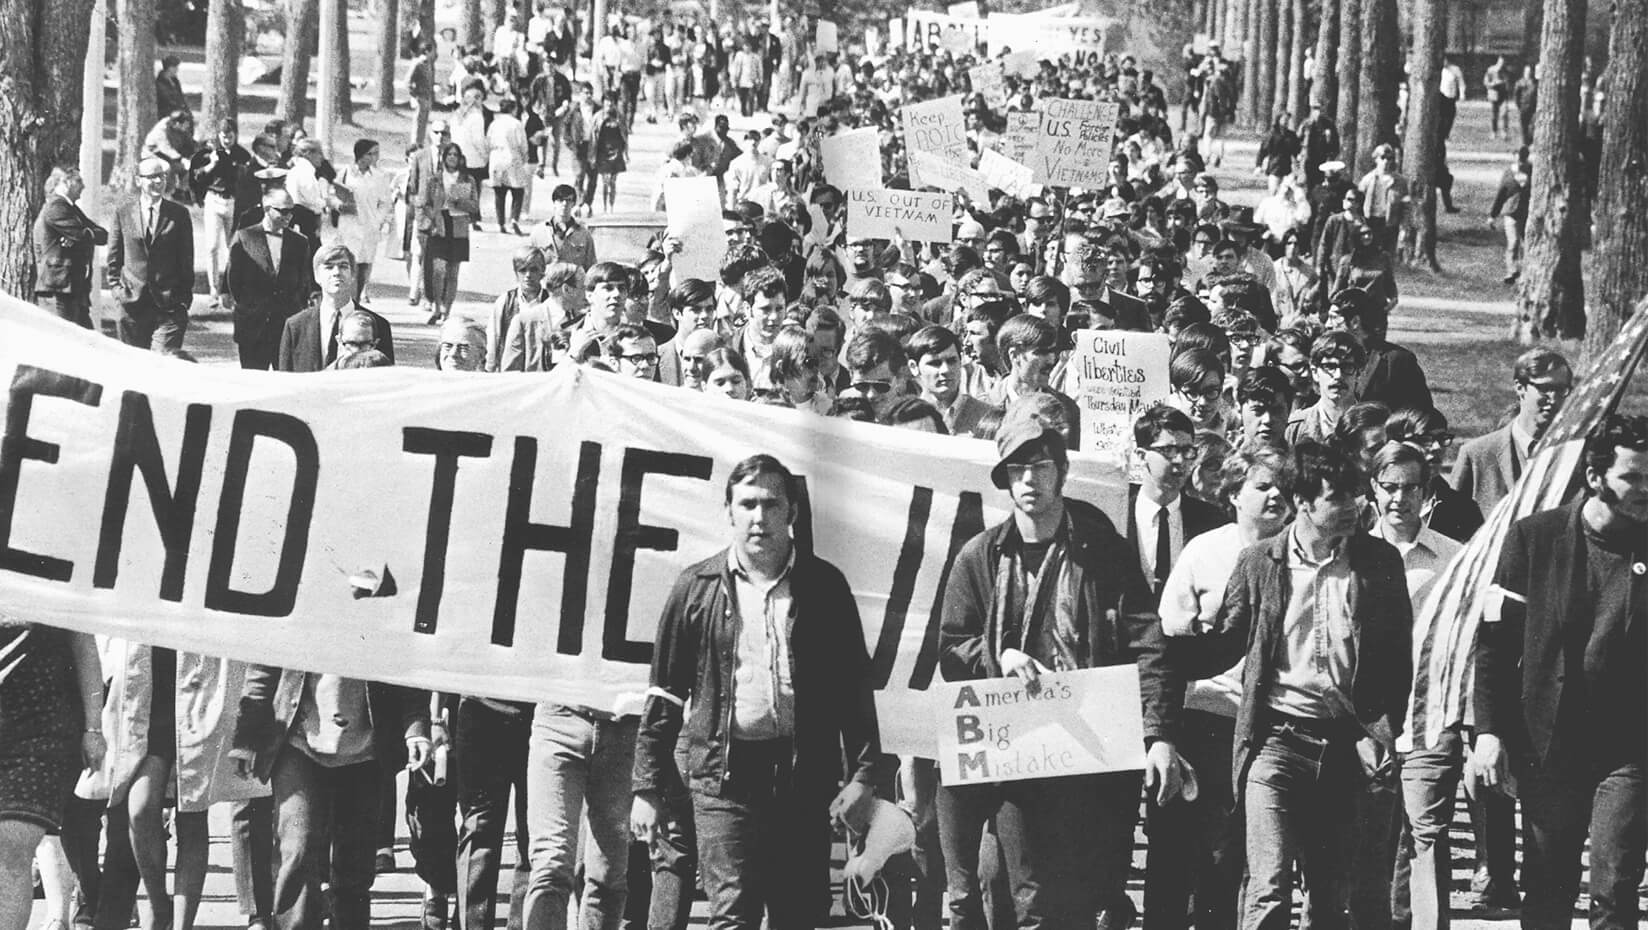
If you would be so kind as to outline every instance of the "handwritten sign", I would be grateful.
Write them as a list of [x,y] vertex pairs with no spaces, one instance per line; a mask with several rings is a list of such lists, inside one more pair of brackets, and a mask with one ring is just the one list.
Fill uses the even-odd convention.
[[947,11],[949,15],[957,18],[968,19],[980,19],[980,10],[978,0],[964,0],[961,2],[948,4]]
[[1002,64],[998,62],[988,62],[969,68],[969,76],[973,90],[982,96],[991,107],[999,109],[1006,106],[1006,89]]
[[998,189],[1011,196],[1021,199],[1035,195],[1039,189],[1033,182],[1031,168],[1006,157],[989,148],[984,148],[981,153],[978,169],[979,174],[990,187]]
[[980,173],[964,164],[925,152],[908,152],[907,161],[912,188],[937,188],[943,192],[952,194],[959,189],[964,190],[975,203],[981,205],[987,204],[989,186]]
[[1170,391],[1169,375],[1170,341],[1166,334],[1102,330],[1083,330],[1075,333],[1075,349],[1069,362],[1071,394],[1082,411],[1082,448],[1118,462],[1132,462],[1134,420],[1145,409],[1168,398]]
[[883,186],[879,138],[879,131],[873,127],[866,127],[824,138],[820,144],[824,174],[829,183],[842,190],[855,189],[878,189]]
[[1118,104],[1109,102],[1047,98],[1043,102],[1041,128],[1034,155],[1028,161],[1037,182],[1054,187],[1102,188],[1106,181],[1107,170],[1113,147]]
[[865,190],[847,190],[847,227],[850,235],[856,237],[887,238],[901,237],[907,240],[948,243],[952,239],[953,216],[951,195],[944,193],[883,189]]
[[717,182],[715,177],[665,178],[663,184],[669,234],[682,242],[682,251],[675,256],[673,264],[680,279],[695,278],[712,281],[718,280],[721,261],[725,253],[727,243]]
[[940,99],[904,105],[903,120],[906,148],[912,152],[926,152],[963,163],[968,157],[965,130],[965,121],[961,95],[952,95]]
[[1106,17],[1049,17],[1032,14],[1021,15],[993,14],[985,21],[989,24],[986,39],[989,54],[995,55],[1005,50],[1018,51],[1035,50],[1036,54],[1051,60],[1068,55],[1077,67],[1090,66],[1099,62],[1107,48],[1108,38],[1118,20]]
[[815,47],[817,52],[827,54],[839,51],[838,38],[838,29],[837,24],[831,21],[821,19],[817,21],[815,33]]
[[941,50],[949,50],[954,54],[969,54],[985,40],[988,19],[970,19],[919,10],[909,10],[904,17],[904,46],[910,50],[931,53]]
[[929,691],[938,718],[939,760],[942,782],[947,786],[1143,769],[1145,753],[1138,673],[1135,664],[1042,675],[1034,686],[1013,677],[934,685]]
[[1012,111],[1007,113],[1006,130],[1001,141],[1003,156],[1021,164],[1030,165],[1041,134],[1042,115],[1039,111]]

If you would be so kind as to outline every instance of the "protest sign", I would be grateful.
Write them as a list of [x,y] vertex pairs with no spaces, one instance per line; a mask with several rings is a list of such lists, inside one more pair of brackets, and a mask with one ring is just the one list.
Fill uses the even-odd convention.
[[682,242],[682,249],[674,258],[675,273],[682,278],[717,279],[727,240],[724,227],[718,186],[715,177],[669,178],[664,180],[663,186],[668,226],[667,233]]
[[1029,50],[1011,52],[1002,58],[1002,64],[1006,73],[1020,77],[1033,78],[1040,72],[1040,62],[1037,52]]
[[976,50],[977,44],[975,32],[959,26],[951,26],[945,28],[940,37],[940,47],[958,57],[973,54]]
[[911,186],[918,189],[926,187],[936,188],[947,193],[953,193],[958,189],[964,190],[975,204],[988,204],[988,185],[978,171],[943,157],[924,152],[908,152],[907,157]]
[[[776,455],[806,482],[795,524],[798,544],[840,567],[853,588],[878,689],[922,689],[935,679],[938,608],[949,553],[1008,514],[1008,498],[987,477],[997,457],[992,443],[854,423],[716,397],[568,365],[546,375],[470,374],[399,367],[295,376],[183,362],[124,346],[8,297],[0,302],[0,615],[204,654],[445,691],[634,711],[646,686],[656,623],[669,589],[684,568],[728,546],[723,484],[734,464],[757,451]],[[1128,491],[1119,469],[1077,452],[1065,493],[1098,505],[1123,526]],[[358,584],[368,569],[381,583]]]
[[1068,364],[1070,395],[1081,408],[1082,448],[1121,463],[1132,462],[1133,422],[1144,409],[1166,400],[1171,392],[1168,367],[1172,346],[1166,334],[1105,330],[1083,330],[1075,333],[1076,345]]
[[1192,44],[1192,53],[1196,55],[1203,55],[1207,53],[1210,36],[1208,33],[1197,33],[1193,35]]
[[952,95],[944,98],[905,105],[902,112],[906,147],[911,152],[926,152],[964,164],[969,156],[966,139],[965,121],[961,95]]
[[1108,164],[1112,153],[1118,104],[1109,102],[1048,98],[1043,101],[1041,128],[1035,151],[1028,162],[1036,182],[1055,187],[1101,188],[1106,184]]
[[983,43],[987,19],[966,19],[948,15],[911,9],[904,16],[904,45],[908,50],[932,53],[945,48],[957,54],[972,52],[977,45]]
[[952,236],[953,219],[952,196],[948,193],[933,193],[920,191],[851,189],[847,191],[847,227],[849,235],[855,237],[890,238],[901,237],[907,240],[948,243]]
[[1029,166],[1036,149],[1041,132],[1042,118],[1040,111],[1012,111],[1007,113],[1006,131],[1001,140],[1003,155],[1010,160]]
[[990,148],[983,148],[977,170],[988,186],[1001,190],[1011,196],[1019,198],[1034,196],[1038,189],[1032,180],[1032,173],[1029,167],[1009,159]]
[[903,17],[894,17],[888,18],[888,49],[905,47],[905,33]]
[[950,16],[962,19],[980,19],[980,9],[978,0],[964,0],[964,2],[952,3],[947,6],[947,11]]
[[1002,63],[996,62],[987,62],[968,69],[973,90],[982,96],[991,107],[999,109],[1006,105],[1006,90]]
[[878,189],[883,186],[880,151],[879,132],[875,127],[867,127],[823,138],[820,143],[825,179],[841,190],[858,189]]
[[836,23],[823,19],[819,19],[816,24],[815,37],[815,49],[821,53],[834,53],[838,51],[838,28]]
[[1138,672],[1135,664],[1040,675],[1035,684],[1014,677],[935,685],[926,696],[938,717],[939,760],[942,783],[947,786],[1143,769],[1145,753]]
[[1052,60],[1068,55],[1076,66],[1081,67],[1097,64],[1105,51],[1109,35],[1117,20],[1106,17],[1050,17],[1031,14],[1015,15],[994,13],[987,19],[986,41],[988,53],[995,56],[1005,50],[1016,52],[1032,50],[1040,57]]

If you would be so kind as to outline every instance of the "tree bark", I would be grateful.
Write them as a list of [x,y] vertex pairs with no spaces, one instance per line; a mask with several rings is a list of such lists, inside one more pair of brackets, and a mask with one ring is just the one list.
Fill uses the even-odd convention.
[[1306,94],[1304,66],[1308,41],[1308,23],[1307,6],[1305,0],[1291,0],[1291,27],[1287,78],[1288,90],[1284,105],[1295,121],[1303,118],[1306,105]]
[[378,51],[375,106],[379,109],[388,109],[394,107],[397,63],[399,59],[399,29],[400,17],[399,0],[381,0],[377,13],[378,19]]
[[1633,308],[1648,295],[1648,181],[1648,122],[1641,118],[1640,106],[1648,86],[1648,0],[1614,0],[1609,57],[1605,80],[1608,91],[1602,115],[1604,129],[1591,262],[1592,291],[1586,327],[1585,356],[1592,357],[1610,344],[1633,312]]
[[1277,52],[1280,27],[1280,5],[1289,0],[1256,0],[1259,13],[1256,32],[1258,40],[1255,45],[1257,81],[1251,114],[1255,126],[1269,125],[1271,117],[1277,109]]
[[[74,167],[78,165],[85,61],[92,3],[88,0],[0,0],[0,33],[4,38],[5,55],[0,56],[0,93],[7,103],[0,110],[0,232],[11,245],[0,258],[0,290],[25,300],[34,298],[35,268],[31,230],[45,199],[44,185],[53,166]],[[146,74],[148,83],[152,110],[153,74]]]
[[1413,264],[1421,264],[1433,270],[1440,270],[1436,255],[1437,176],[1440,156],[1438,91],[1446,20],[1437,6],[1447,0],[1413,0],[1411,25],[1412,43],[1408,60],[1409,90],[1406,133],[1404,139],[1404,166],[1412,199],[1408,215],[1408,254]]
[[244,32],[244,11],[239,0],[211,0],[208,13],[205,53],[207,78],[202,94],[202,107],[199,125],[203,134],[211,135],[221,119],[238,117],[238,98],[239,66],[243,52]]
[[286,0],[286,27],[280,88],[275,116],[295,125],[302,125],[309,111],[308,90],[309,73],[318,26],[319,0]]
[[[109,182],[110,187],[118,191],[128,191],[133,188],[144,139],[156,121],[154,24],[155,20],[155,0],[118,0],[119,83],[115,159]],[[42,28],[56,29],[57,23],[54,16],[50,26],[42,22]]]
[[1518,313],[1516,337],[1526,344],[1545,338],[1576,339],[1585,333],[1584,288],[1581,267],[1582,242],[1588,230],[1582,228],[1584,186],[1578,162],[1580,81],[1584,52],[1586,0],[1552,0],[1545,11],[1541,35],[1540,78],[1531,151],[1533,167],[1524,257],[1517,293]]
[[1341,160],[1351,166],[1357,164],[1359,117],[1361,97],[1361,78],[1362,0],[1340,0],[1338,29],[1339,41],[1337,60],[1337,108],[1336,117],[1341,138]]
[[1262,54],[1262,33],[1265,11],[1274,0],[1249,0],[1243,48],[1244,61],[1242,91],[1240,98],[1241,123],[1250,127],[1263,126],[1264,122],[1260,116],[1261,104],[1261,74],[1265,69]]
[[1338,51],[1340,5],[1339,0],[1321,0],[1320,12],[1313,65],[1314,70],[1311,93],[1311,104],[1320,107],[1327,118],[1337,120],[1338,95],[1336,66]]
[[481,9],[483,0],[458,0],[460,16],[458,30],[459,42],[467,48],[478,48],[482,41],[483,22]]
[[353,126],[351,63],[347,0],[322,0],[322,2],[335,3],[339,6],[334,44],[336,63],[332,71],[333,83],[329,90],[332,96],[334,117],[340,125]]
[[1398,55],[1401,39],[1397,26],[1396,0],[1362,0],[1362,20],[1361,76],[1357,160],[1351,163],[1359,174],[1372,168],[1372,150],[1378,145],[1396,142],[1397,101],[1400,66]]
[[1544,12],[1544,0],[1525,0],[1522,12],[1523,27],[1522,67],[1529,67],[1539,60]]

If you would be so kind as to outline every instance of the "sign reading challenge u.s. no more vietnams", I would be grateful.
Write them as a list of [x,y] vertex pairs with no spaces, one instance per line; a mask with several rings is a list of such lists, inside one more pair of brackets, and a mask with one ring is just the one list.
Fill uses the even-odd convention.
[[942,781],[947,786],[1143,769],[1145,755],[1137,666],[1127,665],[1043,675],[1033,684],[1013,677],[934,685],[926,696],[938,717],[939,759]]
[[1043,101],[1039,133],[1034,151],[1026,162],[1032,170],[1035,182],[1054,187],[1102,188],[1105,184],[1118,112],[1118,104],[1109,102],[1048,98]]

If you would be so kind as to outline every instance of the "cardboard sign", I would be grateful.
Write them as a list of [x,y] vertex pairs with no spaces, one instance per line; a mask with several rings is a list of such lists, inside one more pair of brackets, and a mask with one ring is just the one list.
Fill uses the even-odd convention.
[[958,189],[964,190],[976,205],[987,206],[989,186],[979,172],[949,159],[922,152],[909,152],[907,161],[912,189],[934,188],[951,195]]
[[1145,752],[1137,666],[1132,664],[1043,675],[1033,685],[1012,677],[935,685],[929,692],[938,720],[939,759],[942,782],[947,786],[1135,770],[1144,768]]
[[1102,188],[1106,182],[1108,165],[1114,145],[1114,133],[1118,112],[1118,104],[1110,102],[1047,98],[1043,103],[1042,122],[1035,153],[1028,162],[1038,183],[1056,187]]
[[978,0],[966,0],[962,2],[948,4],[947,11],[950,16],[963,19],[980,19],[980,10]]
[[960,163],[966,162],[969,156],[967,145],[962,98],[959,94],[933,100],[905,105],[902,109],[905,143],[909,152],[926,152]]
[[1002,63],[997,62],[989,62],[969,68],[969,75],[973,90],[982,96],[992,108],[1000,109],[1005,107],[1007,94]]
[[989,54],[995,55],[1005,50],[1016,52],[1032,50],[1041,57],[1054,60],[1067,55],[1077,67],[1094,65],[1102,58],[1110,34],[1117,21],[1108,17],[1051,17],[1032,14],[1020,15],[992,14],[987,21],[989,25],[986,40]]
[[821,19],[816,22],[815,39],[815,47],[817,52],[826,54],[838,52],[838,29],[837,24],[831,21]]
[[868,190],[854,189],[846,191],[848,233],[854,237],[890,238],[901,237],[906,240],[949,243],[953,229],[953,202],[950,194],[900,190]]
[[1040,188],[1033,183],[1032,173],[1029,167],[1008,158],[989,148],[984,148],[981,153],[978,170],[985,183],[1011,196],[1021,199],[1035,195]]
[[988,19],[968,19],[918,10],[909,10],[904,17],[904,46],[913,51],[932,53],[941,50],[949,50],[954,54],[969,54],[984,42]]
[[1082,448],[1122,464],[1133,461],[1133,422],[1142,411],[1167,399],[1170,393],[1169,370],[1171,343],[1167,334],[1104,330],[1086,330],[1075,332],[1075,348],[1067,367],[1069,393],[1081,409]]
[[717,280],[727,244],[717,181],[711,176],[688,178],[666,178],[663,185],[669,234],[682,242],[682,251],[675,256],[673,264],[679,279],[696,278],[712,281]]
[[1042,114],[1038,111],[1012,111],[1007,113],[1006,131],[1001,140],[1002,154],[1010,160],[1030,167],[1041,134]]
[[879,139],[879,130],[873,127],[865,127],[821,139],[820,147],[825,179],[840,190],[860,189],[878,189],[883,187]]
[[1040,61],[1037,52],[1029,50],[1012,52],[1001,59],[1005,73],[1025,78],[1033,78],[1040,73]]

